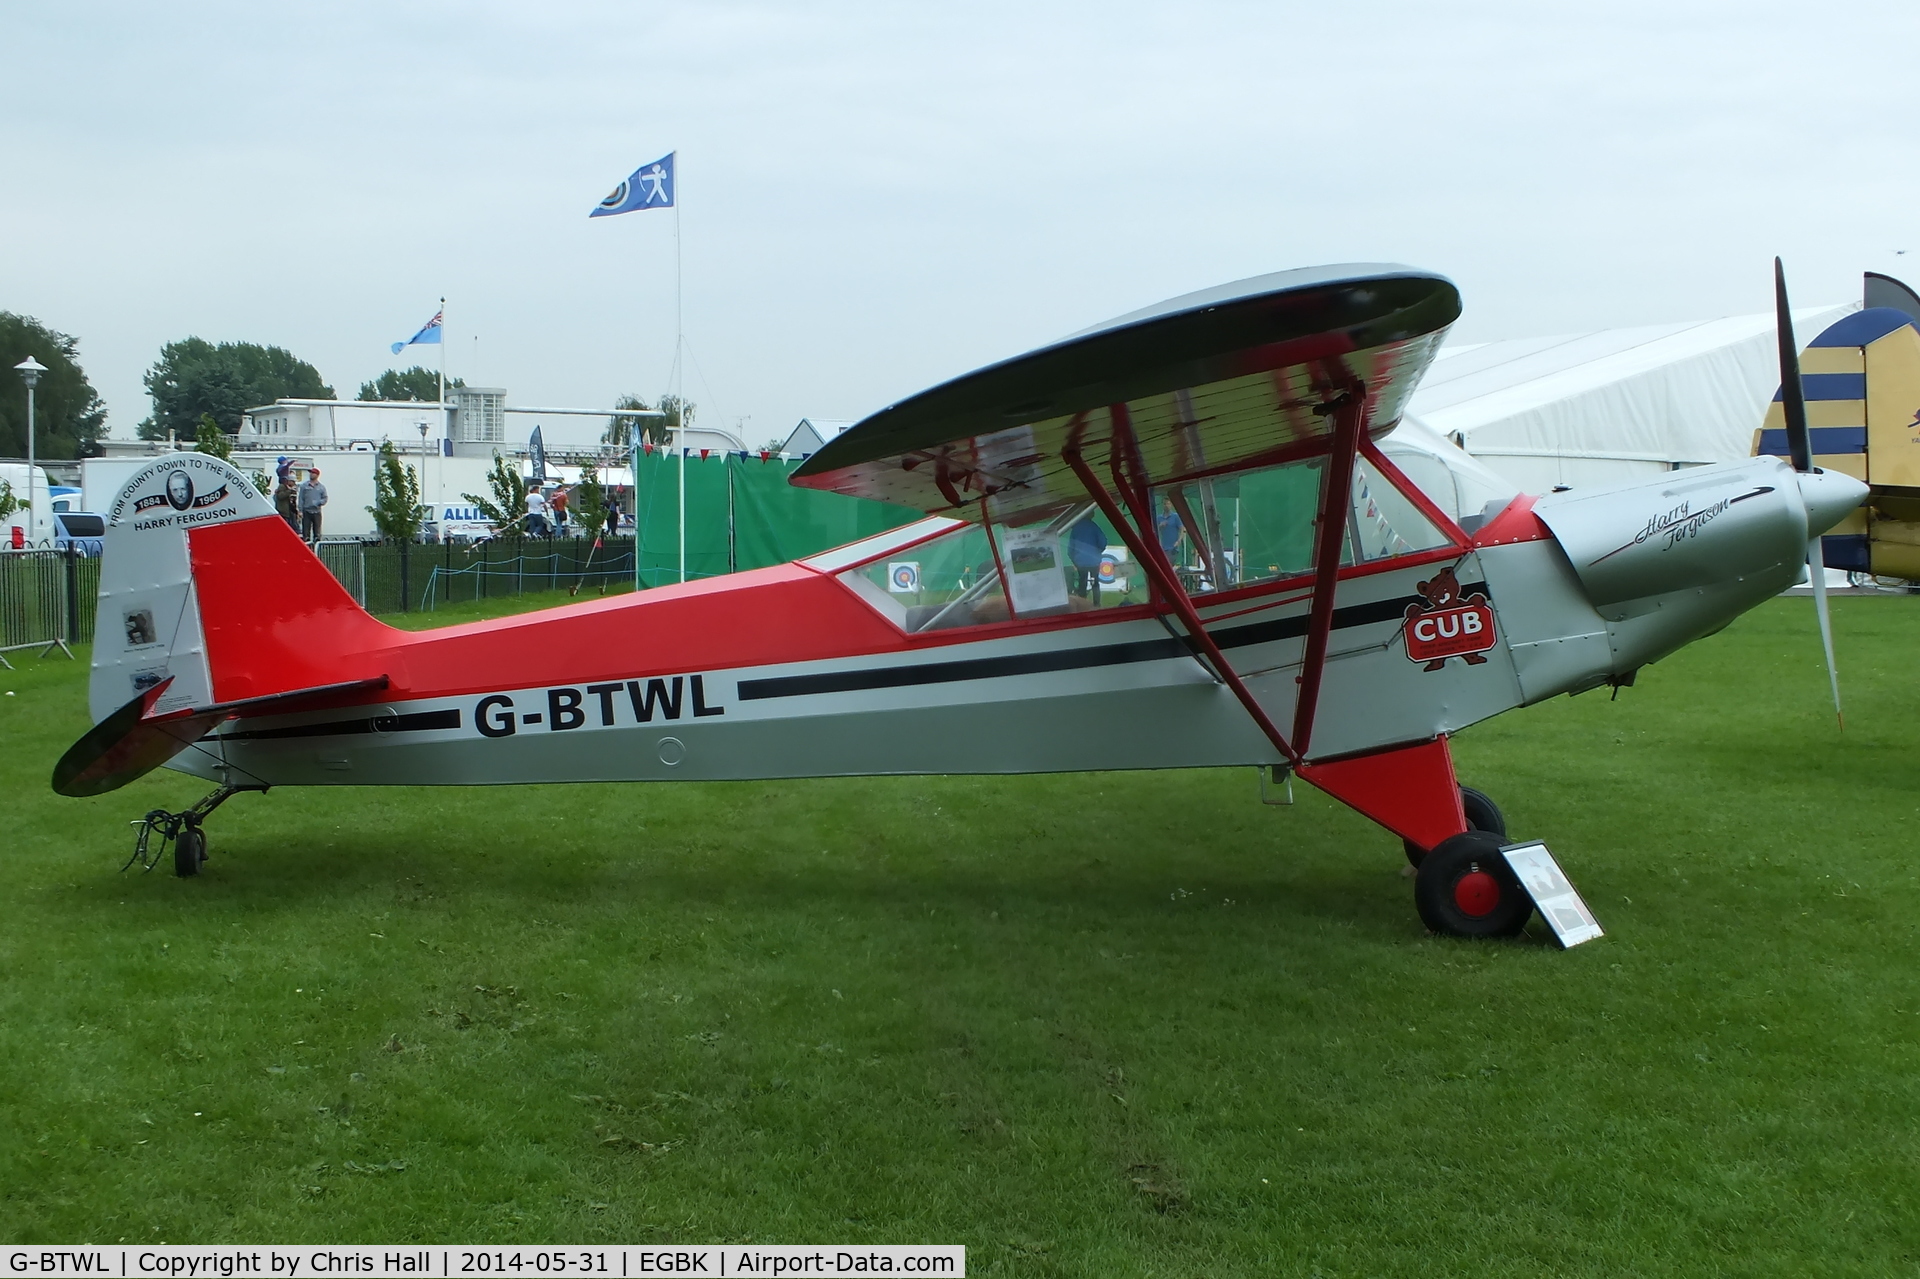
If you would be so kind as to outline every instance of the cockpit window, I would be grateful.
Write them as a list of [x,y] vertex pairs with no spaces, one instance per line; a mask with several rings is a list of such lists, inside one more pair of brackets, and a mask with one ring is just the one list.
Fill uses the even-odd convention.
[[864,600],[904,630],[914,632],[1008,620],[1009,612],[999,578],[994,550],[986,531],[979,524],[960,524],[943,535],[839,573],[838,577]]
[[[1149,601],[1149,577],[1092,502],[1027,526],[952,524],[944,534],[888,551],[837,574],[850,589],[906,632],[919,632],[1092,611]],[[1327,467],[1324,456],[1266,468],[1161,486],[1152,492],[1152,533],[1186,591],[1195,596],[1305,576],[1314,569],[1315,524]],[[1342,565],[1365,563],[1452,545],[1452,540],[1365,457],[1356,460],[1342,531]]]
[[961,525],[940,536],[839,573],[840,580],[907,632],[917,632],[1093,611],[1147,600],[1147,585],[1118,538],[1090,504],[1042,523],[1022,527]]
[[1342,562],[1358,561],[1366,562],[1450,546],[1451,538],[1429,519],[1365,457],[1356,460],[1347,548]]
[[1313,569],[1314,525],[1324,474],[1325,458],[1311,458],[1279,466],[1165,486],[1155,492],[1155,532],[1186,591],[1197,595],[1298,576]]
[[[1155,532],[1188,593],[1197,595],[1305,575],[1313,570],[1315,521],[1326,470],[1326,458],[1316,457],[1278,466],[1162,487],[1155,492]],[[1356,459],[1341,555],[1343,566],[1448,546],[1452,541],[1365,458]]]

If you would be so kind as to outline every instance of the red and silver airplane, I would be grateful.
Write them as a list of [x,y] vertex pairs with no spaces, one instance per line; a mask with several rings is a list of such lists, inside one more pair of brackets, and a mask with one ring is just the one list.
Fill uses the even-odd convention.
[[109,509],[89,700],[96,723],[54,770],[61,794],[101,795],[164,763],[221,786],[191,811],[148,815],[184,876],[205,858],[202,818],[231,793],[292,785],[452,785],[1258,766],[1311,783],[1400,836],[1415,861],[1418,912],[1434,931],[1472,936],[1517,933],[1533,906],[1497,851],[1506,841],[1498,808],[1456,781],[1447,739],[1483,718],[1558,695],[1631,682],[1637,669],[1714,630],[1800,579],[1810,541],[1858,506],[1867,489],[1855,479],[1764,456],[1600,491],[1521,496],[1458,450],[1409,428],[1384,441],[1461,307],[1451,281],[1406,267],[1362,265],[1281,272],[1180,297],[943,384],[875,413],[812,456],[794,483],[919,508],[924,520],[783,566],[426,632],[396,631],[363,612],[244,476],[213,456],[183,453],[156,460],[128,481]]

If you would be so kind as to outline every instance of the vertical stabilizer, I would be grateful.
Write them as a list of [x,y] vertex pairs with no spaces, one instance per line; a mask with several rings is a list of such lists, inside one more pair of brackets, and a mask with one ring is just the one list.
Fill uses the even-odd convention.
[[[1800,354],[1813,466],[1868,482],[1873,493],[1869,505],[1851,513],[1821,539],[1826,568],[1906,578],[1920,578],[1920,317],[1920,301],[1896,279],[1869,275],[1867,293],[1870,308],[1845,316],[1815,337]],[[1785,457],[1789,452],[1781,399],[1776,393],[1758,437],[1756,452]],[[1872,305],[1873,301],[1907,299],[1901,306]]]
[[154,714],[212,702],[212,685],[189,554],[189,533],[195,528],[264,516],[276,518],[269,503],[243,474],[215,456],[197,453],[181,453],[154,460],[127,480],[107,511],[89,701],[95,722],[170,677],[173,681],[153,708]]

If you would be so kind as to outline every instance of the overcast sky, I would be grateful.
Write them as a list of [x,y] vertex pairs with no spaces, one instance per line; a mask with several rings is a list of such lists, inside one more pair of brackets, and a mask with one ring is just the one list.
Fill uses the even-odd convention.
[[71,333],[122,437],[150,411],[140,377],[166,341],[186,336],[280,344],[316,365],[343,398],[396,361],[387,352],[447,300],[448,372],[509,390],[509,404],[597,406],[666,389],[674,343],[675,214],[655,211],[588,221],[593,205],[638,164],[678,150],[689,399],[756,445],[805,417],[858,418],[924,386],[1169,295],[1280,268],[1339,261],[1400,261],[1449,274],[1464,291],[1461,337],[1486,340],[1766,310],[1773,253],[1785,255],[1798,304],[1854,298],[1863,268],[1920,279],[1920,140],[1914,84],[1920,4],[1862,0],[1832,9],[1801,3],[1164,3],[862,4],[628,3],[16,3],[0,9],[0,305]]

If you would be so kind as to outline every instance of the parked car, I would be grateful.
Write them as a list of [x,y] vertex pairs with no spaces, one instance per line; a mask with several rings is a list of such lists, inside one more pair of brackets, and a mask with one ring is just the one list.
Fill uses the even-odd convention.
[[105,520],[101,515],[85,512],[56,510],[54,517],[55,526],[54,547],[63,550],[71,546],[79,554],[92,557],[102,554]]

